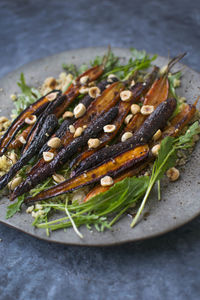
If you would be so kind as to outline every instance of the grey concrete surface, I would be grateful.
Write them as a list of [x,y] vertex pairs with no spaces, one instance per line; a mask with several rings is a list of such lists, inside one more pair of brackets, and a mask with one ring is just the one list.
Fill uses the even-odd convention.
[[[117,247],[105,248],[88,248],[70,247],[45,243],[0,224],[0,291],[0,300],[25,299],[93,299],[142,299],[154,300],[167,299],[183,300],[190,299],[195,300],[200,298],[200,262],[199,258],[200,246],[200,217],[189,224],[173,232],[158,238]],[[183,62],[199,72],[200,26],[200,2],[183,0],[156,1],[107,1],[103,0],[99,2],[93,0],[77,1],[0,0],[0,77],[29,61],[69,49],[92,46],[103,46],[108,44],[112,46],[127,47],[134,46],[140,49],[145,48],[147,51],[167,56],[168,52],[173,55],[186,50],[188,55]]]

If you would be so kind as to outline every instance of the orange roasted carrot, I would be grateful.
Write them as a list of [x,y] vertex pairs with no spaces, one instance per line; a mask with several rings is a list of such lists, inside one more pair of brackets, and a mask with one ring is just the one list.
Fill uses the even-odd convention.
[[122,172],[129,168],[133,167],[138,163],[148,158],[149,150],[148,144],[147,145],[139,146],[135,148],[121,154],[117,156],[113,159],[109,159],[109,160],[98,167],[91,169],[88,171],[81,174],[47,190],[43,191],[39,193],[34,197],[28,197],[25,201],[25,203],[39,201],[57,196],[74,190],[84,186],[92,183],[97,182],[106,175],[111,175],[109,176],[115,177]]

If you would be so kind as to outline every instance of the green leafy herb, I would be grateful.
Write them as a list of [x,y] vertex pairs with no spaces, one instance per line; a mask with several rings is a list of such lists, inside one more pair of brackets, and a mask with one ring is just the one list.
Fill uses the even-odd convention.
[[173,74],[168,76],[169,82],[170,94],[171,92],[172,96],[178,100],[178,97],[176,93],[177,84],[177,82],[179,86],[180,79],[182,75],[181,71],[180,71],[178,72],[177,72]]
[[193,144],[193,136],[200,133],[200,128],[198,122],[195,122],[194,124],[190,126],[185,135],[178,137],[180,138],[166,137],[161,143],[161,147],[158,154],[158,157],[155,162],[153,166],[152,173],[149,183],[149,184],[142,202],[140,207],[138,211],[131,224],[131,227],[134,227],[138,220],[143,210],[150,193],[156,181],[160,180],[163,176],[164,174],[167,170],[175,165],[176,159],[177,150],[181,149],[185,149],[191,147]]
[[24,200],[24,196],[20,196],[18,199],[18,201],[12,204],[7,207],[6,217],[7,219],[12,217],[15,213],[19,212],[21,208],[21,206]]
[[25,78],[23,73],[21,73],[19,82],[17,83],[21,90],[21,92],[18,96],[16,101],[14,103],[16,109],[11,112],[15,115],[18,115],[31,104],[35,102],[37,99],[41,97],[40,93],[36,88],[30,87],[26,84]]

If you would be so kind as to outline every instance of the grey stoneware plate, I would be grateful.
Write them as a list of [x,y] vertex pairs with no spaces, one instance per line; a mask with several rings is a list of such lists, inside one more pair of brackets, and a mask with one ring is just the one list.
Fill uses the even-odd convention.
[[[181,176],[179,181],[168,184],[166,181],[162,186],[162,200],[158,201],[155,191],[152,193],[145,210],[149,215],[146,219],[142,218],[138,224],[132,229],[130,228],[131,218],[126,215],[110,230],[100,233],[94,230],[91,232],[84,227],[79,228],[85,238],[81,239],[71,229],[55,231],[47,238],[45,230],[36,229],[31,225],[33,218],[25,212],[26,207],[22,207],[22,212],[17,214],[8,220],[5,218],[7,205],[10,203],[7,197],[0,200],[0,222],[43,240],[65,244],[69,244],[85,246],[104,246],[113,245],[145,239],[163,234],[172,230],[190,221],[200,213],[200,195],[199,191],[200,183],[200,142],[196,147],[192,155],[190,160],[181,171]],[[105,48],[89,48],[69,51],[68,51],[30,63],[11,73],[0,80],[0,88],[4,88],[0,95],[1,115],[9,116],[13,105],[9,95],[17,91],[17,83],[21,72],[24,72],[28,85],[37,86],[48,76],[58,76],[62,69],[62,63],[74,63],[78,65],[84,62],[88,62],[97,55],[102,55],[108,50]],[[196,98],[200,93],[200,74],[181,64],[177,64],[173,71],[183,68],[183,75],[182,86],[178,89],[178,94],[185,97],[189,103],[193,103]],[[130,53],[128,49],[113,48],[114,53],[125,60],[130,57]],[[158,57],[155,63],[160,66],[167,63],[167,59],[162,57]]]

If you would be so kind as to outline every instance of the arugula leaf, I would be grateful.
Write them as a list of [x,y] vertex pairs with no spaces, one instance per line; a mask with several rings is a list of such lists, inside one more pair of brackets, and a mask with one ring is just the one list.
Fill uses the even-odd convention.
[[131,47],[130,50],[131,53],[134,58],[135,56],[135,59],[142,60],[146,58],[147,54],[145,50],[138,50],[135,48]]
[[15,213],[19,212],[21,208],[21,206],[24,200],[24,196],[22,196],[18,197],[18,198],[17,202],[16,202],[12,204],[7,207],[6,217],[7,219],[12,217]]
[[180,70],[179,72],[177,72],[173,74],[168,76],[169,84],[170,94],[171,92],[172,96],[178,100],[178,95],[177,97],[176,90],[177,84],[176,84],[180,79],[182,76],[182,74]]
[[166,137],[161,143],[161,147],[158,154],[158,157],[154,163],[152,171],[152,174],[150,179],[149,184],[142,202],[138,211],[131,224],[131,228],[135,226],[143,210],[150,193],[156,181],[160,180],[164,175],[164,174],[167,170],[175,165],[177,152],[179,149],[188,148],[192,146],[193,144],[193,139],[194,135],[200,133],[200,129],[198,121],[193,124],[192,124],[184,135],[179,137],[180,138]]
[[23,73],[21,73],[19,82],[17,83],[21,90],[21,94],[20,92],[19,94],[16,101],[14,103],[16,109],[11,111],[14,115],[18,115],[19,114],[31,104],[35,102],[37,99],[41,97],[41,95],[39,91],[35,88],[31,87],[26,84],[25,78]]

